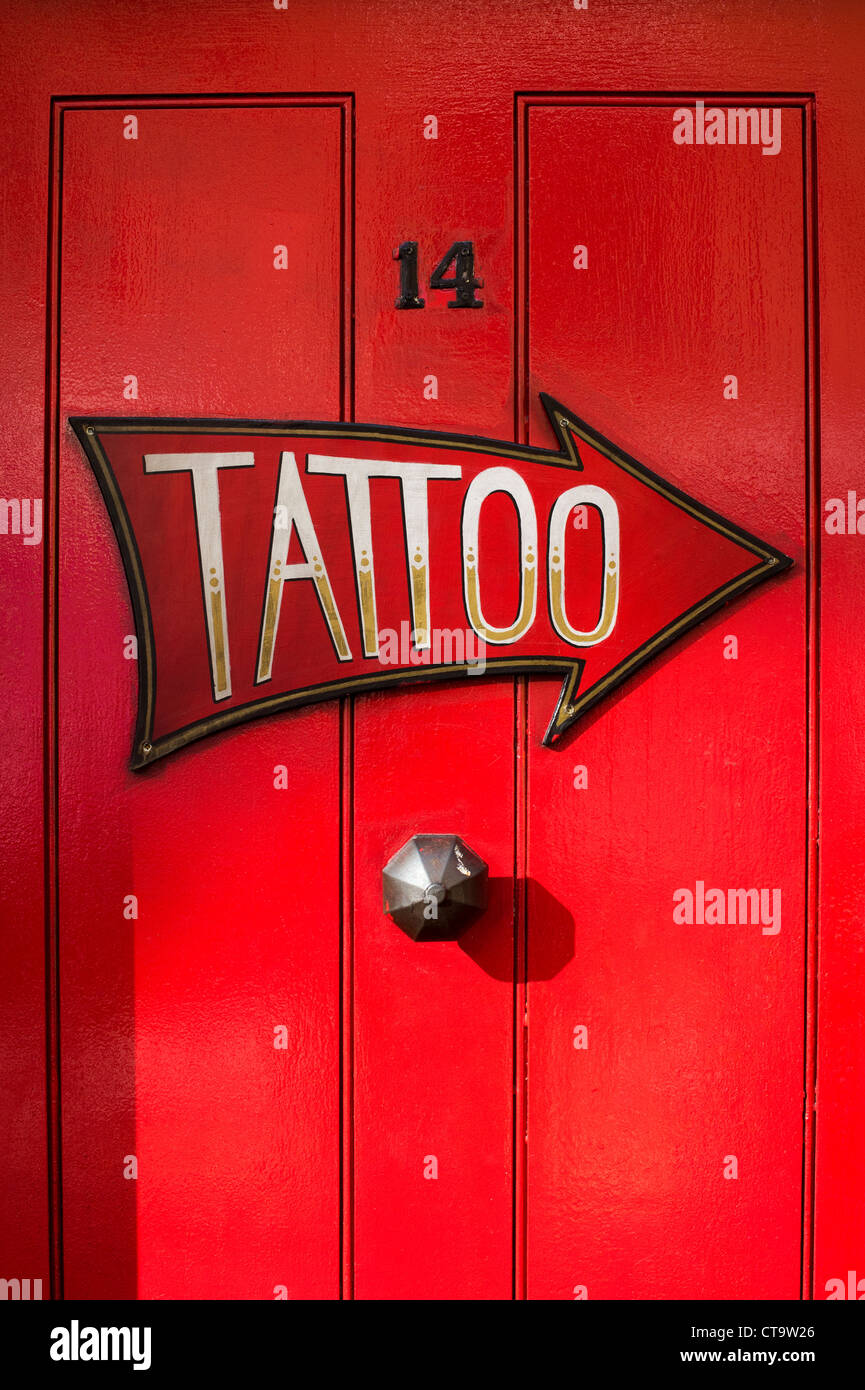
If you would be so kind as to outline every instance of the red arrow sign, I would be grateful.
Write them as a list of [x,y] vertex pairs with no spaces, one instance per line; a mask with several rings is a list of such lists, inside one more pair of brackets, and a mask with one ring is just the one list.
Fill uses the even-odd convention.
[[556,402],[542,397],[560,448],[549,450],[466,436],[362,425],[114,418],[70,420],[98,477],[119,542],[135,611],[141,667],[133,766],[139,768],[209,732],[278,710],[407,681],[517,673],[563,673],[563,689],[543,742],[551,746],[592,705],[662,649],[733,598],[793,561],[643,467]]

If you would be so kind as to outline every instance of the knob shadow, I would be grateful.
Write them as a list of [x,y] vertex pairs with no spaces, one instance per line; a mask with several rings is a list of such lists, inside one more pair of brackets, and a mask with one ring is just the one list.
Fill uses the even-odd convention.
[[523,879],[491,877],[489,881],[489,905],[485,913],[458,938],[458,946],[486,973],[496,979],[513,982],[515,969],[514,924],[518,920],[516,908],[520,902],[525,902],[525,977],[529,982],[554,978],[573,958],[575,951],[575,923],[571,912],[537,880],[530,877]]

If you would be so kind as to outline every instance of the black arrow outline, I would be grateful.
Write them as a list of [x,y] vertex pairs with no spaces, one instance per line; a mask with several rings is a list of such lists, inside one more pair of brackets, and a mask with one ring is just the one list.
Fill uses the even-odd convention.
[[578,451],[581,440],[711,529],[756,555],[759,563],[704,598],[650,638],[580,696],[576,697],[586,662],[582,658],[487,657],[486,670],[494,674],[564,675],[561,693],[542,743],[553,748],[569,728],[585,713],[643,665],[735,597],[794,564],[788,556],[702,504],[638,462],[548,394],[539,394],[560,449],[556,450],[461,434],[352,423],[193,418],[68,416],[68,420],[94,471],[117,539],[131,597],[139,646],[139,697],[131,765],[136,771],[208,734],[274,713],[354,693],[475,674],[469,663],[456,663],[356,676],[266,697],[198,720],[152,742],[157,677],[152,618],[141,558],[123,497],[100,436],[119,433],[205,433],[343,439],[459,450],[580,471],[584,468]]

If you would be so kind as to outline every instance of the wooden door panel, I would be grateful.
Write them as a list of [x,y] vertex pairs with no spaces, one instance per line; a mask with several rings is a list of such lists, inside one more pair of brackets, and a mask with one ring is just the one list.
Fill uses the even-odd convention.
[[[548,389],[649,466],[796,557],[796,568],[745,604],[726,609],[593,713],[564,749],[552,756],[539,746],[555,690],[538,681],[530,687],[528,735],[528,1296],[573,1298],[582,1285],[590,1298],[799,1297],[805,1004],[805,523],[807,488],[802,111],[785,107],[781,153],[768,158],[752,147],[688,149],[672,142],[673,103],[542,103],[522,105],[527,312],[522,323],[530,443],[543,443],[548,427],[533,403],[537,388]],[[686,925],[673,922],[674,891],[709,887],[779,889],[783,915],[777,935],[757,925]],[[551,933],[542,889],[560,902],[559,926]],[[726,374],[738,376],[739,399],[724,399]],[[588,269],[573,268],[574,245],[588,248]],[[724,659],[726,637],[738,639],[738,660]],[[556,973],[547,967],[557,951],[569,959]],[[738,1162],[738,1178],[723,1176],[730,1156]]]
[[[425,725],[419,721],[418,694],[365,698],[355,734],[354,1071],[355,1296],[362,1298],[507,1298],[511,1295],[513,935],[513,682],[497,681],[483,692],[485,735],[470,735],[478,714],[477,696],[471,688],[453,692]],[[415,832],[456,832],[490,864],[490,905],[482,918],[457,941],[413,942],[382,911],[381,871],[385,861]]]
[[[509,1298],[512,1293],[514,837],[514,681],[467,678],[354,701],[353,870],[352,874],[354,1067],[353,1154],[355,1296],[361,1298]],[[424,141],[421,120],[394,119],[393,107],[381,90],[366,100],[358,145],[355,238],[358,275],[355,419],[507,438],[512,430],[512,234],[505,212],[509,186],[500,176],[477,177],[479,151],[509,156],[507,115],[479,111],[469,139],[441,111],[440,141]],[[463,837],[490,865],[491,901],[488,911],[459,942],[411,942],[382,911],[381,871],[386,861],[413,833],[451,831]],[[457,313],[447,306],[454,293],[429,289],[430,273],[452,242],[473,237],[484,310]],[[423,311],[394,312],[398,270],[391,253],[403,240],[417,240]],[[438,1177],[424,1176],[427,1155],[436,1159]],[[381,623],[397,629],[409,608]]]
[[[338,707],[322,707],[223,737],[142,777],[127,770],[137,684],[136,662],[124,659],[124,638],[134,630],[115,543],[93,478],[74,440],[60,427],[60,957],[64,1072],[63,1143],[66,1286],[67,1296],[232,1297],[336,1297],[339,1290],[340,741]],[[342,414],[346,290],[344,233],[345,109],[331,103],[137,107],[137,140],[123,139],[124,109],[68,110],[63,116],[60,419],[79,411],[280,416]],[[288,246],[288,270],[275,269],[275,248]],[[138,378],[137,400],[122,397],[129,374]],[[137,1181],[123,1176],[130,1155],[138,1159]]]

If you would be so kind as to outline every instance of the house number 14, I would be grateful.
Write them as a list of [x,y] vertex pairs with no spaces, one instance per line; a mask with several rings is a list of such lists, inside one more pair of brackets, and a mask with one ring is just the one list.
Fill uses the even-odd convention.
[[[431,274],[429,283],[431,289],[453,290],[456,297],[448,302],[448,307],[460,309],[480,309],[484,302],[476,297],[475,289],[483,287],[483,281],[474,275],[474,254],[472,241],[454,241]],[[399,263],[399,283],[400,293],[394,304],[397,309],[423,309],[426,301],[419,295],[418,268],[418,242],[405,240],[392,255]],[[448,276],[447,272],[451,266],[455,267],[453,275]]]

